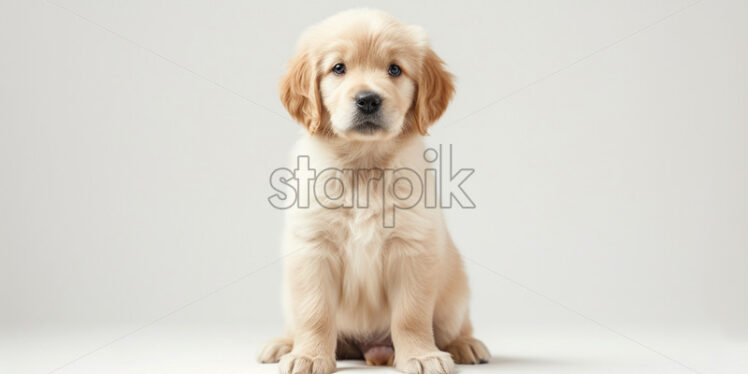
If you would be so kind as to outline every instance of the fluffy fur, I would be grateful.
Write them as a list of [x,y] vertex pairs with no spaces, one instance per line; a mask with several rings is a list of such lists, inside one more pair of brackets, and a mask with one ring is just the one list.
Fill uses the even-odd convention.
[[[312,197],[309,208],[292,208],[288,214],[284,240],[285,260],[285,300],[287,323],[285,336],[268,342],[258,355],[261,362],[280,362],[281,374],[330,373],[335,370],[335,359],[364,358],[369,365],[392,365],[406,373],[446,374],[454,372],[454,363],[471,364],[486,362],[490,356],[484,344],[474,338],[468,314],[468,285],[460,256],[447,231],[441,210],[427,208],[421,204],[409,209],[398,209],[394,228],[384,227],[382,216],[391,213],[381,202],[387,194],[397,194],[399,186],[381,177],[379,169],[409,168],[421,172],[429,166],[422,156],[425,149],[421,137],[445,110],[454,90],[451,76],[428,44],[421,28],[402,24],[383,12],[368,10],[352,10],[335,15],[305,32],[280,86],[281,100],[291,115],[308,129],[306,134],[298,143],[293,155],[307,155],[319,178],[338,178],[336,187],[356,191],[358,196],[368,197],[368,208],[345,200],[347,208],[327,209],[325,199]],[[357,117],[354,96],[362,90],[377,92],[382,99],[378,121],[381,128],[373,133],[362,133],[351,129]],[[342,178],[334,173],[318,173],[327,168],[359,170],[355,178]],[[391,63],[402,67],[402,75],[394,78],[387,73]],[[343,75],[333,74],[332,67],[343,62],[348,70]]]

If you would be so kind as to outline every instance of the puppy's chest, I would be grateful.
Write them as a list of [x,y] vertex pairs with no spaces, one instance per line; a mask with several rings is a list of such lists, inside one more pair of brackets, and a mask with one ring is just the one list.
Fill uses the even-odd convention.
[[[323,214],[325,218],[317,222],[323,225],[335,244],[341,265],[341,308],[345,310],[348,305],[351,309],[363,307],[373,313],[382,312],[378,309],[386,306],[384,276],[387,252],[387,244],[396,229],[385,225],[384,215],[392,211],[392,183],[384,178],[381,171],[359,171],[353,176],[344,172],[336,174],[321,174],[331,181],[317,181],[318,185],[327,186],[325,194],[318,194],[317,201],[321,208],[313,214]],[[336,201],[325,198],[338,196],[342,197]],[[335,203],[339,204],[337,208],[329,209]]]
[[381,208],[376,207],[362,208],[355,207],[350,209],[348,216],[345,221],[344,240],[340,241],[341,245],[338,249],[343,260],[345,280],[351,283],[356,283],[361,286],[378,284],[383,270],[386,243],[389,237],[389,232],[381,225]]
[[385,298],[384,279],[386,248],[392,229],[384,227],[382,216],[385,210],[382,203],[382,196],[383,190],[381,184],[372,182],[367,188],[361,184],[354,184],[357,193],[369,195],[354,195],[365,199],[354,199],[348,207],[340,208],[328,213],[336,214],[335,223],[329,228],[336,233],[338,248],[337,248],[341,261],[341,309],[355,309],[359,315],[357,318],[367,319],[366,312],[362,313],[361,307],[372,314],[368,317],[374,318],[386,305]]
[[389,315],[385,284],[386,243],[389,237],[379,221],[377,215],[368,210],[352,208],[347,223],[345,239],[338,248],[342,266],[340,285],[339,316],[338,322],[340,330],[349,333],[354,333],[363,329],[378,330],[385,327],[387,321],[381,317]]

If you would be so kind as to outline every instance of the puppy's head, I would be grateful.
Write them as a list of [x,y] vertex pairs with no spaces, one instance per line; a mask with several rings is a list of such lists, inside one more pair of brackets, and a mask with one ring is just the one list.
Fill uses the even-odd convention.
[[333,16],[307,30],[301,37],[296,55],[290,63],[289,69],[281,81],[281,100],[291,115],[298,121],[305,125],[310,133],[360,140],[383,140],[414,132],[425,134],[428,127],[442,115],[454,91],[451,74],[445,71],[442,60],[429,47],[425,34],[419,27],[404,25],[382,11],[361,9],[346,11]]

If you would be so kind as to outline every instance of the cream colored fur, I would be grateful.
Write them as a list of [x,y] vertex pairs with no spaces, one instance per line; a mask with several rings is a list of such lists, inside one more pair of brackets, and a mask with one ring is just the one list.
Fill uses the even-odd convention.
[[[268,342],[258,355],[261,362],[279,362],[282,374],[332,373],[337,358],[365,358],[369,364],[393,363],[388,346],[394,346],[394,367],[406,373],[445,374],[454,372],[454,363],[473,364],[487,361],[490,356],[485,346],[473,337],[468,314],[468,286],[460,255],[447,231],[441,211],[418,204],[409,209],[397,209],[394,228],[383,225],[383,214],[390,214],[392,207],[385,206],[382,200],[397,193],[402,184],[395,185],[374,168],[384,169],[409,168],[419,172],[431,166],[423,159],[424,145],[420,136],[445,110],[453,91],[452,78],[430,48],[421,29],[402,24],[381,12],[369,10],[353,10],[336,15],[307,31],[300,41],[298,52],[281,84],[281,98],[290,113],[309,129],[295,147],[293,156],[309,155],[310,165],[321,178],[341,177],[334,188],[358,192],[344,197],[351,207],[330,209],[324,196],[311,197],[309,208],[289,209],[284,239],[285,263],[284,289],[287,323],[285,336]],[[362,135],[348,130],[354,114],[352,99],[353,93],[363,89],[375,91],[383,96],[382,110],[386,128],[374,134]],[[357,184],[339,173],[319,173],[326,168],[358,170]],[[331,67],[342,60],[348,68],[345,76],[330,75]],[[392,62],[402,66],[403,75],[396,78],[387,75],[387,68]],[[350,196],[368,197],[368,207],[361,207]]]

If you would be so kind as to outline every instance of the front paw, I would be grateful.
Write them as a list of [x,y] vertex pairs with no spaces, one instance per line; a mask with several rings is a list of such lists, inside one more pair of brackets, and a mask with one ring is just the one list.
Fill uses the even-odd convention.
[[450,374],[454,373],[455,369],[454,363],[449,353],[439,351],[434,351],[420,356],[404,358],[401,362],[396,356],[396,368],[408,374]]
[[318,356],[308,356],[292,352],[281,357],[279,365],[280,371],[281,374],[329,374],[334,372],[336,365],[334,357]]

